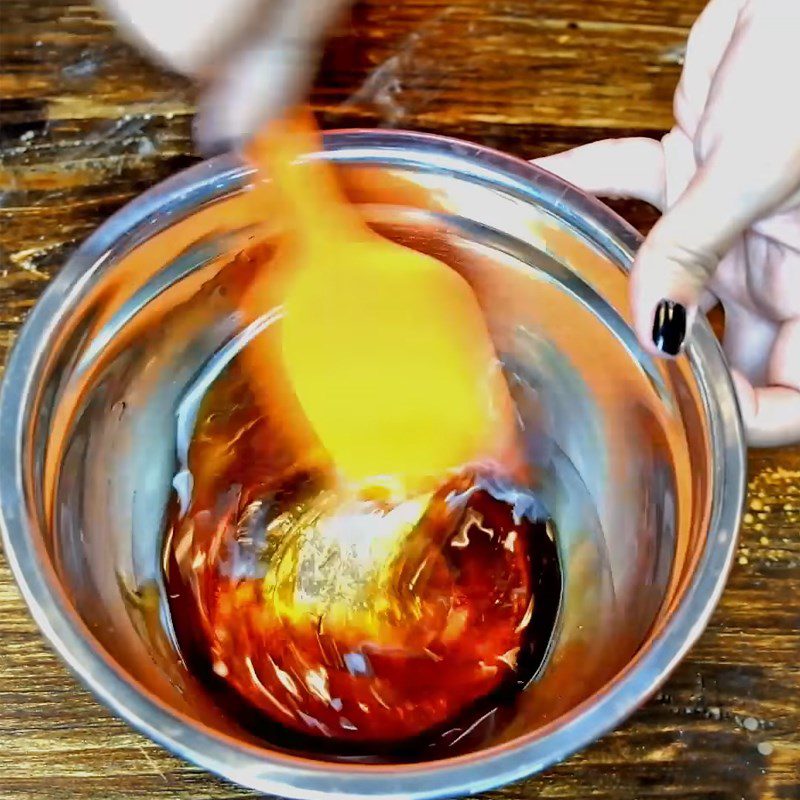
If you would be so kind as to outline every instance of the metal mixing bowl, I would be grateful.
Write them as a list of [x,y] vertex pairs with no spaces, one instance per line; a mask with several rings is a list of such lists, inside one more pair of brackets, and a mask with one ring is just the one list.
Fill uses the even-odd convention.
[[235,249],[275,234],[245,188],[249,170],[225,157],[201,164],[150,190],[109,219],[69,260],[28,318],[10,359],[0,401],[0,492],[4,546],[23,594],[42,631],[79,678],[117,714],[172,751],[243,786],[292,797],[443,797],[479,792],[535,772],[565,757],[615,726],[655,690],[699,635],[720,596],[734,551],[746,476],[743,437],[732,385],[717,343],[706,323],[700,323],[686,355],[671,363],[653,361],[638,345],[629,324],[625,275],[640,237],[603,205],[529,164],[471,144],[408,133],[365,131],[329,134],[320,157],[340,164],[348,192],[374,225],[392,237],[440,256],[467,274],[476,289],[525,425],[529,459],[539,469],[541,498],[555,521],[565,582],[561,611],[546,667],[521,696],[512,720],[452,757],[411,763],[351,763],[260,741],[222,713],[180,665],[169,634],[160,563],[163,518],[177,464],[176,448],[192,429],[191,395],[210,358],[235,341],[242,324],[213,278]]

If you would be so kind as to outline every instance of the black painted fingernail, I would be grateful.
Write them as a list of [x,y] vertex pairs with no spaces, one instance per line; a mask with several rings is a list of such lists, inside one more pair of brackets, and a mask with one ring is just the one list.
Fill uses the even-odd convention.
[[666,354],[676,356],[680,352],[686,333],[686,310],[683,305],[667,300],[662,300],[657,307],[654,316],[652,334],[653,341],[657,348]]

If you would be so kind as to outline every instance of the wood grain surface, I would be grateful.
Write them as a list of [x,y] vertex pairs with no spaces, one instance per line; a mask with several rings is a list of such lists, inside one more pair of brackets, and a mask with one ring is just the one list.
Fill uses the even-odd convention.
[[[607,135],[657,135],[671,123],[671,96],[679,74],[685,38],[703,0],[406,0],[357,3],[328,47],[313,99],[327,126],[384,125],[451,134],[530,158]],[[490,795],[496,798],[789,800],[800,796],[800,448],[751,453],[749,506],[732,577],[710,627],[661,693],[617,731],[553,770]],[[20,322],[66,257],[104,218],[145,188],[196,160],[191,141],[192,90],[183,80],[152,67],[123,44],[95,6],[58,0],[0,0],[0,362],[4,361]],[[179,800],[252,796],[172,757],[113,717],[84,691],[49,650],[26,612],[4,560],[0,557],[0,797],[14,800],[172,798]],[[642,230],[653,222],[653,213],[639,204],[618,206]]]

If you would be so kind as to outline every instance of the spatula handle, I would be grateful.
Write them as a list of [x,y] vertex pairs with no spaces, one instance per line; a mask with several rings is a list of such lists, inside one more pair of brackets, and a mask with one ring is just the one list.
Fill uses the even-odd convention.
[[323,150],[322,138],[310,109],[300,108],[284,119],[273,121],[251,141],[246,150],[246,158],[257,168],[256,188],[267,183],[279,210],[286,218],[287,230],[307,246],[319,245],[329,248],[352,237],[367,234],[368,230],[357,213],[344,196],[333,168],[325,160],[314,155]]

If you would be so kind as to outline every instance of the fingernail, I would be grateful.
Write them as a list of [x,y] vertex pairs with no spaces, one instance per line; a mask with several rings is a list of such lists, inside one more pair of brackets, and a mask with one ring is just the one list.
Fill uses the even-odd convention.
[[684,306],[669,300],[662,300],[657,307],[654,316],[652,334],[653,341],[657,348],[668,355],[675,356],[680,352],[686,333],[686,310]]

